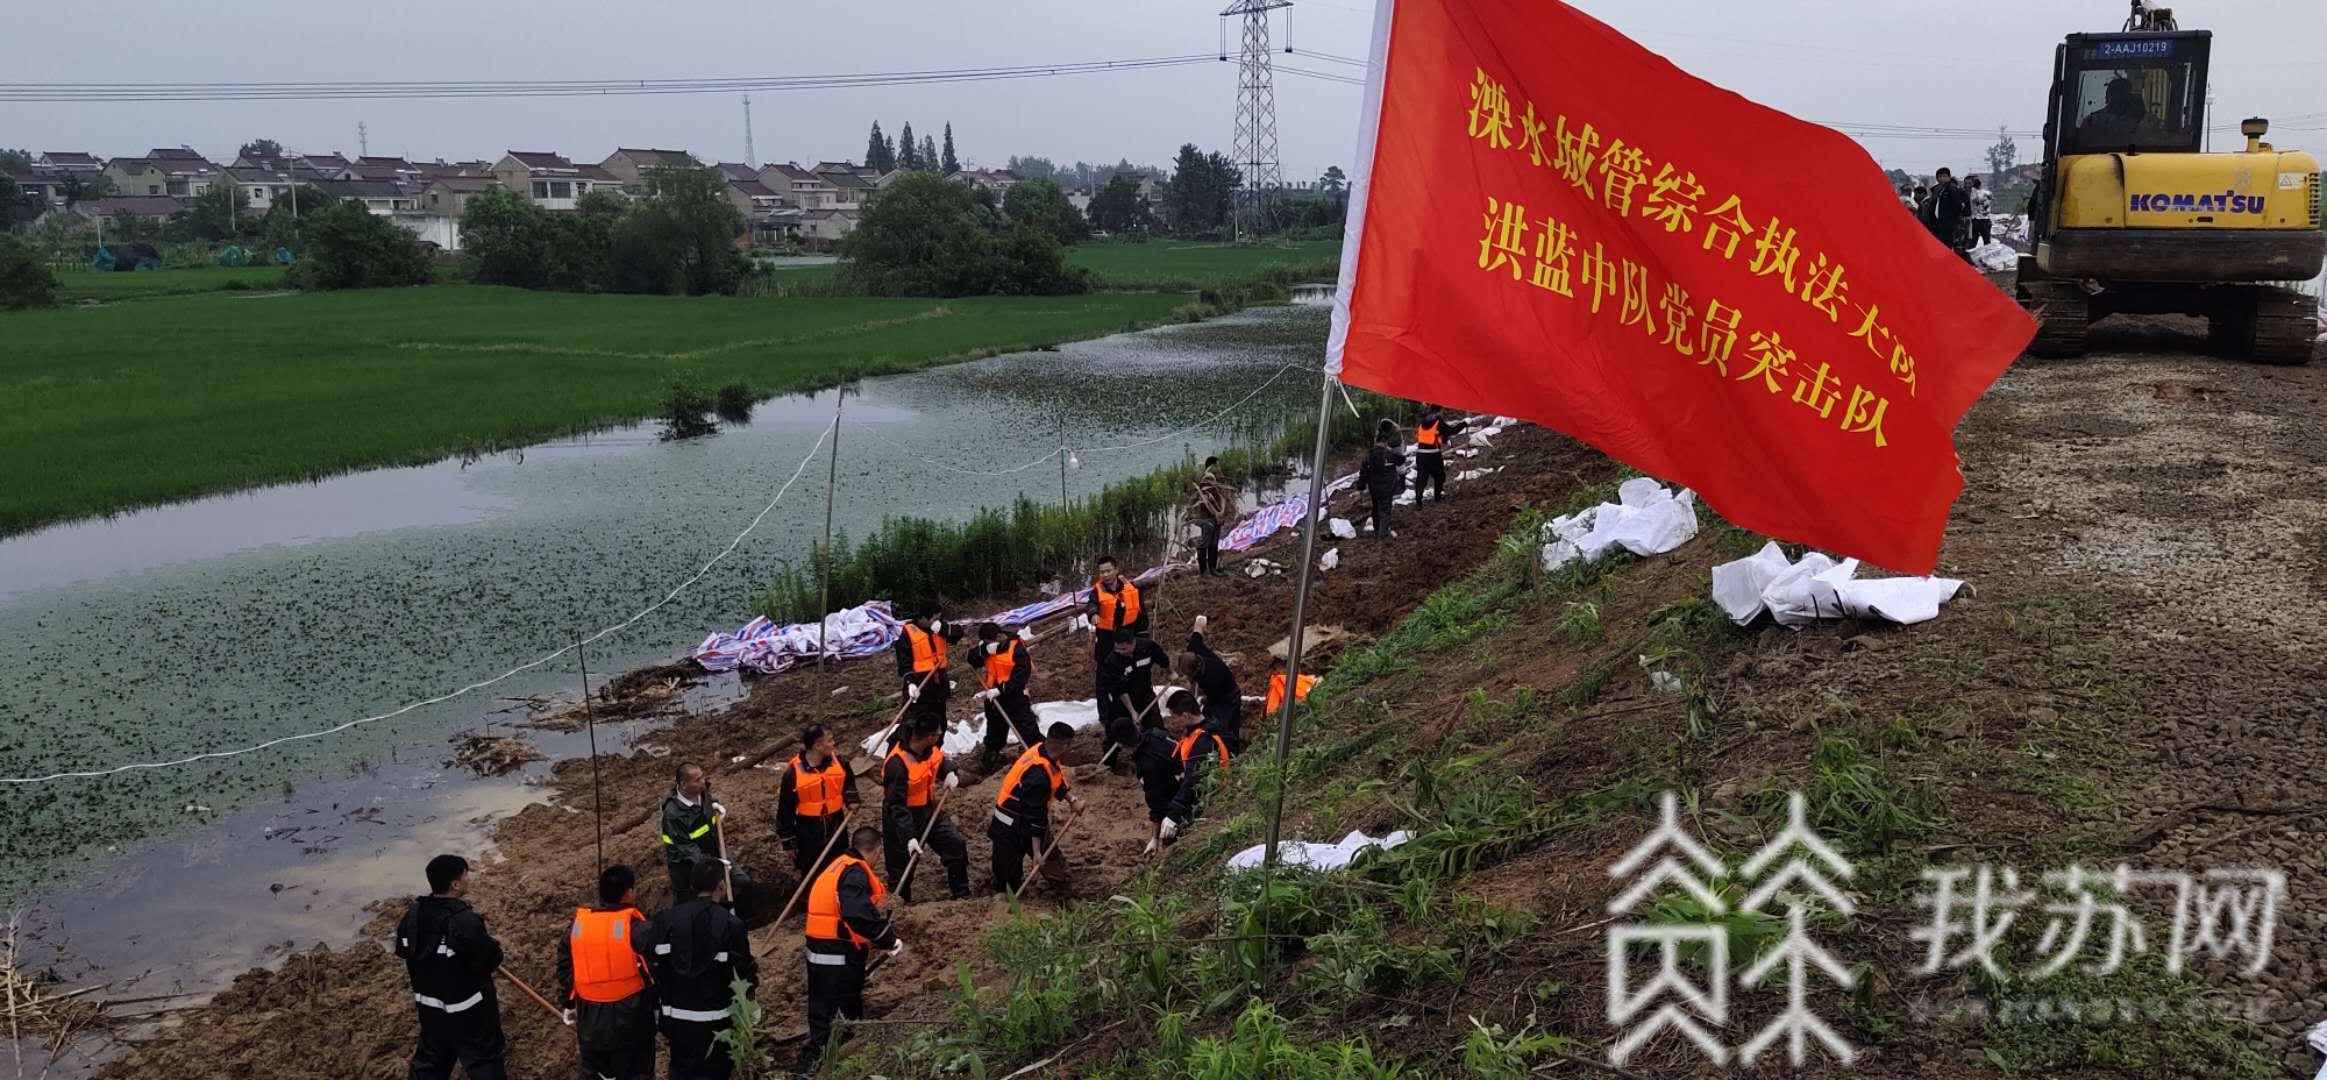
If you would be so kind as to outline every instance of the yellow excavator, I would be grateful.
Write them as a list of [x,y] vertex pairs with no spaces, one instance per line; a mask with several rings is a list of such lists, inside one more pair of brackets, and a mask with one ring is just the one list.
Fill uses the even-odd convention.
[[2318,328],[2318,300],[2285,285],[2316,277],[2327,254],[2327,234],[2321,231],[2320,163],[2311,153],[2278,150],[2264,140],[2269,122],[2260,118],[2243,121],[2244,150],[2204,153],[2211,32],[2178,29],[2171,10],[2136,0],[2122,33],[2071,34],[2058,49],[2043,134],[2043,170],[2030,202],[2032,253],[2019,259],[2018,298],[2040,321],[2030,352],[2040,356],[2080,356],[2091,320],[2114,313],[2201,315],[2209,320],[2209,339],[2216,351],[2272,364],[2307,363]]

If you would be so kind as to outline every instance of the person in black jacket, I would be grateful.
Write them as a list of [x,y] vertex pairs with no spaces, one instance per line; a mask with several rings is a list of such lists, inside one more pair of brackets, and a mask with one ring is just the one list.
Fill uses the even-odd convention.
[[1166,723],[1173,736],[1173,748],[1179,783],[1158,819],[1158,841],[1167,844],[1193,821],[1199,811],[1204,782],[1216,771],[1226,768],[1231,749],[1226,741],[1201,720],[1190,702],[1188,707],[1176,709]]
[[951,899],[966,899],[969,895],[967,840],[946,820],[936,814],[941,790],[952,790],[959,785],[958,771],[940,747],[944,732],[942,723],[923,717],[901,745],[893,749],[883,763],[882,780],[884,790],[882,831],[886,871],[902,901],[911,901],[912,883],[903,870],[922,845],[923,831],[946,871]]
[[855,776],[847,761],[838,755],[836,740],[822,724],[811,724],[802,733],[803,753],[790,759],[779,781],[779,798],[776,817],[778,833],[793,845],[796,868],[803,880],[812,879],[828,858],[828,848],[835,853],[845,845],[833,840],[846,818],[859,804]]
[[697,862],[691,898],[656,917],[635,940],[635,949],[648,963],[660,1003],[661,1027],[669,1046],[669,1080],[725,1080],[732,1074],[732,1057],[715,1036],[730,1025],[733,980],[742,979],[749,994],[757,994],[758,972],[744,922],[720,904],[727,899],[725,879],[716,861]]
[[[695,865],[703,861],[722,866],[724,806],[711,798],[705,770],[693,763],[682,763],[676,770],[673,790],[667,794],[663,807],[662,835],[674,904],[686,900],[691,894]],[[749,876],[738,866],[731,871],[733,910],[748,919],[747,905],[751,893]]]
[[995,623],[987,622],[978,627],[979,643],[975,654],[980,664],[984,689],[975,696],[983,705],[985,725],[982,771],[989,774],[999,767],[1001,751],[1011,731],[1015,730],[1022,745],[1030,745],[1038,736],[1038,720],[1026,691],[1034,666],[1025,644]]
[[489,934],[482,917],[463,899],[470,879],[468,862],[450,854],[433,857],[424,870],[432,893],[415,899],[397,928],[394,952],[406,965],[419,1023],[419,1039],[409,1065],[412,1080],[449,1080],[457,1063],[471,1080],[503,1080],[505,1041],[493,978],[503,959],[502,946]]
[[870,869],[879,835],[870,827],[858,827],[851,835],[851,851],[840,853],[812,885],[807,899],[804,953],[807,969],[808,1036],[796,1068],[799,1074],[814,1074],[830,1041],[834,1019],[863,1019],[863,992],[870,949],[882,949],[891,961],[903,953],[904,943],[893,931],[890,917],[879,907],[886,899],[886,890]]
[[948,627],[940,617],[941,606],[932,600],[916,605],[914,618],[903,626],[893,646],[898,674],[908,706],[887,742],[889,747],[896,745],[919,716],[934,716],[943,723],[952,685],[949,669],[949,650],[953,643]]
[[654,1080],[657,1003],[652,985],[643,980],[646,964],[634,946],[648,922],[636,907],[635,874],[626,864],[606,867],[599,877],[597,905],[578,911],[557,945],[557,982],[566,992],[563,1020],[577,1030],[582,1062],[582,1080]]
[[1428,491],[1434,500],[1444,500],[1446,479],[1444,452],[1449,442],[1464,431],[1467,426],[1461,421],[1446,417],[1438,404],[1428,403],[1416,425],[1414,494],[1418,505]]
[[1059,761],[1075,734],[1072,727],[1062,722],[1052,723],[1043,738],[1023,752],[1004,777],[989,828],[993,883],[997,892],[1010,893],[1021,889],[1025,871],[1024,862],[1029,852],[1040,852],[1041,875],[1055,893],[1072,893],[1065,861],[1057,856],[1050,815],[1055,800],[1063,798],[1080,813],[1081,805]]
[[[1177,753],[1177,740],[1167,723],[1148,727],[1141,734],[1133,760],[1152,827],[1157,829],[1159,840],[1150,840],[1146,850],[1152,852],[1160,841],[1160,825],[1167,817],[1172,801],[1182,787],[1183,769]],[[1197,707],[1196,696],[1185,690],[1173,690],[1167,697],[1165,708],[1170,716],[1196,713]]]
[[1122,756],[1134,749],[1141,728],[1162,723],[1155,706],[1154,672],[1170,667],[1168,655],[1153,640],[1118,631],[1111,650],[1099,668],[1099,707],[1108,748],[1120,747],[1109,763],[1118,774],[1130,773],[1130,762]]
[[1176,660],[1176,670],[1197,688],[1205,724],[1229,740],[1232,750],[1241,750],[1241,690],[1230,666],[1209,648],[1203,635],[1208,624],[1207,616],[1199,615],[1190,634],[1186,650]]
[[1951,249],[1960,251],[1967,246],[1970,211],[1970,197],[1967,189],[1956,181],[1950,169],[1944,167],[1937,170],[1931,197],[1930,223],[1936,236]]
[[1385,542],[1395,537],[1391,525],[1391,509],[1394,500],[1403,488],[1403,455],[1393,444],[1396,438],[1396,427],[1390,421],[1384,420],[1377,434],[1376,440],[1360,467],[1359,484],[1371,495],[1374,535],[1376,540]]

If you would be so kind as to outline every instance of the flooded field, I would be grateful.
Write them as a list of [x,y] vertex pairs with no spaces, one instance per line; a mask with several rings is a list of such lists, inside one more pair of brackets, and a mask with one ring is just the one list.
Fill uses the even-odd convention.
[[[0,775],[20,777],[225,750],[384,712],[511,669],[646,607],[720,551],[797,469],[831,418],[831,394],[763,403],[751,423],[696,442],[664,444],[644,427],[478,461],[358,474],[69,525],[0,542],[0,675],[13,690],[0,704]],[[1324,308],[1293,306],[871,381],[847,402],[839,475],[839,527],[859,535],[892,513],[954,518],[1019,497],[1059,498],[1056,462],[991,476],[1049,454],[1063,428],[1080,464],[1065,479],[1070,496],[1226,444],[1231,425],[1256,434],[1301,409],[1314,385],[1292,373],[1254,394],[1287,364],[1314,367],[1325,332]],[[485,690],[332,736],[196,765],[0,789],[0,889],[13,903],[79,889],[84,910],[132,901],[129,868],[152,866],[149,892],[205,858],[205,844],[246,843],[269,814],[345,815],[464,784],[444,771],[448,738],[516,698],[572,692],[580,678],[569,657]],[[821,457],[736,553],[657,613],[590,648],[593,673],[674,659],[707,633],[744,622],[750,598],[784,560],[803,557],[823,525]],[[1220,424],[1142,448],[1105,450],[1176,431],[1252,395]],[[374,813],[335,829],[342,839],[395,832]],[[289,862],[330,858],[342,849],[284,842]]]

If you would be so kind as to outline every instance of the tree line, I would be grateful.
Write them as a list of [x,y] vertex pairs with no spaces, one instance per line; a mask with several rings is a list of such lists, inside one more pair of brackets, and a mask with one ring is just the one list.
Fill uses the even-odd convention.
[[865,165],[884,175],[897,170],[935,172],[945,176],[961,170],[950,122],[945,124],[942,146],[930,136],[923,135],[917,143],[910,121],[904,124],[900,134],[894,137],[885,136],[877,119],[872,123],[864,158]]

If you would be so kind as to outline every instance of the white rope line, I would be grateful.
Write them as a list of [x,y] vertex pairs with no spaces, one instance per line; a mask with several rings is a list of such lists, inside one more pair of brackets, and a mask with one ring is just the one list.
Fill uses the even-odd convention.
[[434,697],[415,701],[389,712],[349,721],[329,728],[275,738],[237,749],[205,752],[165,761],[127,763],[108,768],[56,772],[42,776],[0,778],[0,785],[37,785],[68,779],[99,778],[133,771],[172,768],[210,760],[231,758],[295,742],[325,737],[378,721],[395,718],[427,706],[445,702],[504,681],[519,674],[540,667],[582,645],[590,644],[629,627],[655,612],[706,576],[715,566],[731,555],[777,506],[831,437],[833,428],[828,425],[791,476],[743,530],[689,578],[670,590],[664,597],[622,621],[501,674]]
[[[1281,365],[1276,373],[1238,401],[1204,419],[1173,432],[1141,441],[1110,447],[1057,447],[1023,464],[1000,470],[982,470],[962,468],[936,459],[912,455],[917,460],[944,470],[965,475],[992,477],[1015,475],[1050,463],[1063,454],[1072,452],[1083,454],[1116,452],[1141,448],[1179,438],[1215,423],[1249,403],[1291,371],[1314,372],[1318,370],[1304,365]],[[869,435],[880,436],[882,431],[861,421],[850,421]]]

